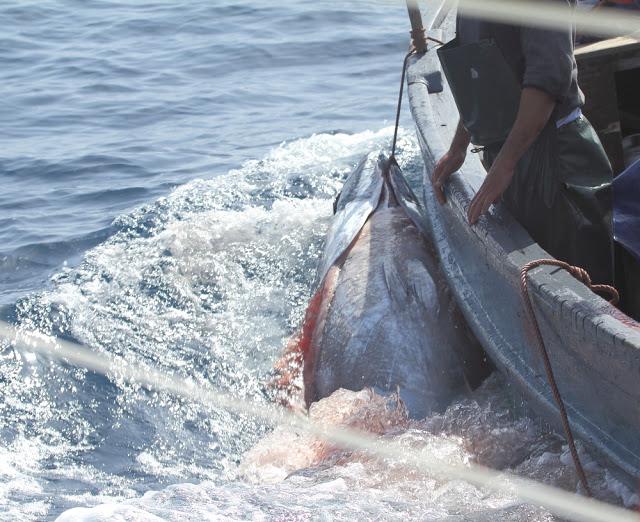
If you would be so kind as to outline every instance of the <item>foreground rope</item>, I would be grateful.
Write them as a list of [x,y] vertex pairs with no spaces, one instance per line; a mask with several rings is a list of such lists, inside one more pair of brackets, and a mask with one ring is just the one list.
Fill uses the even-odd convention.
[[215,389],[210,384],[161,372],[154,368],[135,364],[108,354],[95,352],[84,346],[47,336],[37,332],[21,331],[16,327],[0,321],[0,341],[8,341],[10,345],[21,351],[35,353],[104,375],[155,390],[160,390],[211,407],[221,408],[234,413],[260,419],[270,424],[286,423],[293,427],[329,440],[345,448],[367,452],[379,458],[390,460],[431,475],[466,481],[489,490],[514,495],[522,501],[545,508],[560,517],[578,522],[640,522],[640,517],[637,513],[593,499],[588,499],[563,490],[504,472],[495,471],[473,463],[454,464],[397,441],[380,438],[353,428],[322,425],[311,422],[308,417],[297,415],[277,406],[230,396]]
[[521,289],[525,299],[525,304],[536,334],[539,349],[543,360],[548,381],[551,387],[553,395],[559,409],[565,435],[567,439],[574,464],[580,480],[588,496],[592,497],[592,493],[590,488],[576,448],[575,442],[566,411],[565,406],[557,385],[547,350],[539,326],[528,290],[527,274],[531,270],[543,265],[560,267],[564,269],[594,292],[607,293],[611,296],[610,303],[615,305],[619,300],[619,294],[615,288],[608,285],[592,284],[590,276],[583,268],[570,265],[565,262],[554,259],[540,259],[528,263],[522,267],[520,277]]

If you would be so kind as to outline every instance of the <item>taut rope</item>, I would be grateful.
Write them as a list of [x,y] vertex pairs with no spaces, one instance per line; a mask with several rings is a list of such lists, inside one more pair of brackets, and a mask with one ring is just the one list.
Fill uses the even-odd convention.
[[[393,139],[390,158],[395,159],[395,154],[401,109],[402,100],[407,66],[408,61],[411,56],[419,52],[417,48],[412,43],[412,49],[408,52],[403,61],[401,80],[398,99]],[[431,41],[443,46],[444,44],[441,40],[427,36],[423,41]]]
[[396,114],[394,133],[391,151],[390,160],[393,159],[395,160],[395,154],[400,115],[406,72],[408,60],[412,55],[416,53],[416,49],[411,49],[407,54],[404,59],[403,63],[399,93]]

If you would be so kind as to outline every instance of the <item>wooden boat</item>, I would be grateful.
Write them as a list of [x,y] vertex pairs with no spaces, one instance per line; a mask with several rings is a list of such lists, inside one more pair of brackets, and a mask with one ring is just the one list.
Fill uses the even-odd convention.
[[[447,203],[441,206],[434,197],[429,179],[436,162],[447,150],[458,121],[458,112],[435,52],[436,44],[430,45],[426,53],[412,57],[407,72],[408,94],[424,161],[424,200],[431,233],[450,285],[469,324],[494,364],[519,391],[533,410],[562,432],[559,412],[548,383],[531,321],[526,312],[519,280],[521,267],[532,260],[553,257],[538,245],[504,208],[497,204],[476,226],[468,226],[466,211],[486,172],[477,154],[469,154],[463,168],[451,177],[446,189]],[[635,488],[640,477],[640,324],[594,293],[564,270],[553,267],[540,267],[529,273],[529,291],[574,434],[619,471],[619,477]],[[447,11],[447,1],[430,13],[427,34],[446,42],[454,37],[455,13]],[[625,40],[619,49],[625,66],[640,68],[640,43]],[[603,53],[607,44],[599,44],[595,53]],[[587,51],[580,61],[596,58]]]

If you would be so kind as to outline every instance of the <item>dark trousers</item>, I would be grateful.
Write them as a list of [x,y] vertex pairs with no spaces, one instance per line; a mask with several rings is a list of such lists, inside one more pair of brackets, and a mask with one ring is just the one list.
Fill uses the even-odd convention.
[[[611,218],[612,212],[612,168],[595,130],[584,116],[559,128],[552,123],[548,124],[541,134],[518,164],[513,180],[503,196],[503,202],[536,242],[554,257],[586,269],[595,283],[613,283],[613,248]],[[484,163],[492,164],[501,146],[485,148]]]

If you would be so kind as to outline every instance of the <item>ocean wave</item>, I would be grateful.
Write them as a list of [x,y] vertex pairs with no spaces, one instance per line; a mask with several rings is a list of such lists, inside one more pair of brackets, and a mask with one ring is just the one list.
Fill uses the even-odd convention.
[[[19,300],[14,308],[17,324],[87,344],[96,351],[120,355],[130,364],[147,363],[167,372],[206,382],[253,400],[267,400],[264,383],[285,339],[299,323],[308,297],[334,198],[348,172],[367,151],[389,145],[392,128],[376,132],[321,134],[283,144],[261,158],[213,179],[191,181],[168,195],[115,219],[110,237],[86,252],[79,263],[62,268],[50,279],[49,288]],[[50,361],[14,352],[5,346],[2,361],[4,379],[0,384],[2,433],[12,458],[5,476],[17,489],[7,488],[0,503],[16,513],[11,497],[20,496],[23,509],[45,503],[52,514],[66,505],[99,503],[106,493],[116,499],[186,479],[199,481],[223,477],[243,452],[267,429],[261,423],[192,404],[158,392],[152,392]],[[413,160],[417,154],[416,140],[403,130],[401,144],[403,161]],[[37,485],[42,492],[29,499],[17,491],[21,482]],[[24,440],[40,449],[24,467]]]

